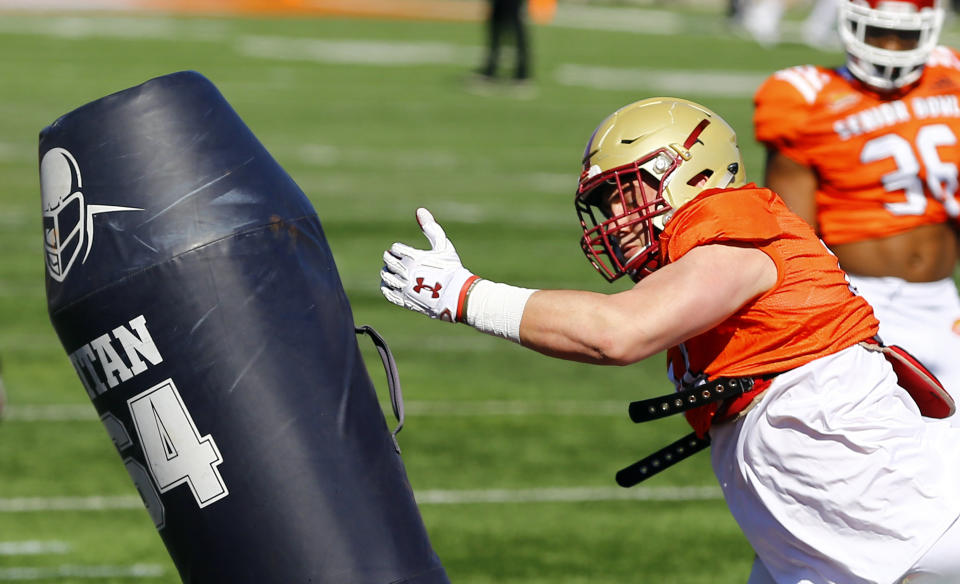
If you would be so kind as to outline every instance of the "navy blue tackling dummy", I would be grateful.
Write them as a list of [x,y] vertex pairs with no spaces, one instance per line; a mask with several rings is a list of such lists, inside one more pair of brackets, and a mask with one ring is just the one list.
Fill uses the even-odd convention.
[[41,132],[39,148],[49,317],[185,583],[447,584],[447,575],[432,548],[356,341],[352,312],[315,210],[296,184],[264,148],[212,83],[196,72],[178,72],[100,99],[67,113]]

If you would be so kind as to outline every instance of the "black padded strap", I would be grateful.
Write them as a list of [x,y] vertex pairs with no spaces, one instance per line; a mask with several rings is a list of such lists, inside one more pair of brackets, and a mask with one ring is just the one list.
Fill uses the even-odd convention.
[[661,418],[692,409],[710,403],[724,400],[738,396],[750,390],[753,386],[753,379],[747,378],[719,378],[691,388],[684,389],[674,393],[653,398],[632,402],[629,406],[629,414],[632,421],[639,423]]
[[623,487],[631,487],[669,467],[708,447],[710,443],[709,435],[699,439],[695,433],[690,433],[682,438],[627,467],[619,471],[616,475],[616,482]]
[[403,427],[405,418],[402,391],[395,361],[384,338],[371,327],[366,324],[355,328],[356,334],[367,334],[373,341],[378,351],[385,370],[389,394],[393,411],[398,423],[392,433],[395,449],[400,454],[400,450],[397,435]]

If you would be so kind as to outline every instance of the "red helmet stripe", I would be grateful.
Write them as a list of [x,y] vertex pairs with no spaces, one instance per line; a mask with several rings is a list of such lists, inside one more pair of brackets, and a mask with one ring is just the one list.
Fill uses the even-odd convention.
[[684,142],[683,147],[688,150],[696,142],[700,135],[710,123],[710,120],[705,118],[697,125]]
[[[936,3],[935,0],[893,0],[898,3],[914,5],[918,10],[924,8],[934,8]],[[864,3],[874,9],[884,9],[883,5],[891,2],[891,0],[861,0],[861,2],[853,2],[856,3]]]

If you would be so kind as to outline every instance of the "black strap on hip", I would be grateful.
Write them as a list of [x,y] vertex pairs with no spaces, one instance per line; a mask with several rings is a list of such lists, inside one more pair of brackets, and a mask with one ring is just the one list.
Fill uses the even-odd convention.
[[[662,418],[708,404],[732,399],[750,391],[754,385],[753,378],[719,378],[696,386],[684,388],[675,393],[633,402],[629,406],[629,414],[632,421],[640,423]],[[616,475],[616,482],[623,487],[631,487],[706,448],[710,445],[710,436],[698,437],[695,433],[691,433],[621,470]]]
[[626,488],[634,486],[666,468],[675,464],[708,447],[711,441],[708,435],[700,439],[695,432],[691,433],[650,455],[617,472],[616,479],[618,485]]
[[719,378],[694,387],[681,390],[672,394],[657,397],[633,402],[629,406],[629,414],[632,421],[640,423],[665,417],[711,403],[739,396],[753,388],[754,381],[750,378]]

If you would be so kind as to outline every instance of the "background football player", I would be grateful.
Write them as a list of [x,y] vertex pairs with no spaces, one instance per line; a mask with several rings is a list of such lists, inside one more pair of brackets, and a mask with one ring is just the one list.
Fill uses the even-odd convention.
[[789,207],[810,223],[835,254],[859,292],[873,305],[883,341],[903,346],[928,366],[954,395],[960,393],[960,304],[953,278],[957,257],[956,227],[960,205],[957,200],[960,124],[960,56],[952,49],[936,45],[946,10],[938,0],[841,0],[838,31],[847,54],[845,66],[834,69],[808,65],[777,71],[755,93],[755,135],[768,149],[765,184],[780,195]]
[[712,440],[711,460],[729,508],[774,581],[783,582],[891,583],[923,573],[960,582],[960,430],[946,421],[924,417],[883,356],[869,348],[879,326],[865,300],[851,291],[841,269],[810,228],[770,190],[747,184],[735,133],[724,120],[698,104],[674,98],[651,98],[621,108],[601,123],[588,142],[575,201],[583,229],[581,246],[598,271],[610,281],[628,274],[637,284],[614,295],[574,290],[529,290],[479,278],[464,267],[451,241],[426,208],[416,214],[431,249],[421,250],[396,242],[384,254],[380,290],[390,302],[437,319],[463,323],[553,357],[599,364],[629,365],[668,349],[671,375],[681,389],[700,393],[718,379],[737,378],[749,388],[738,397],[705,404],[685,412],[698,437]]

